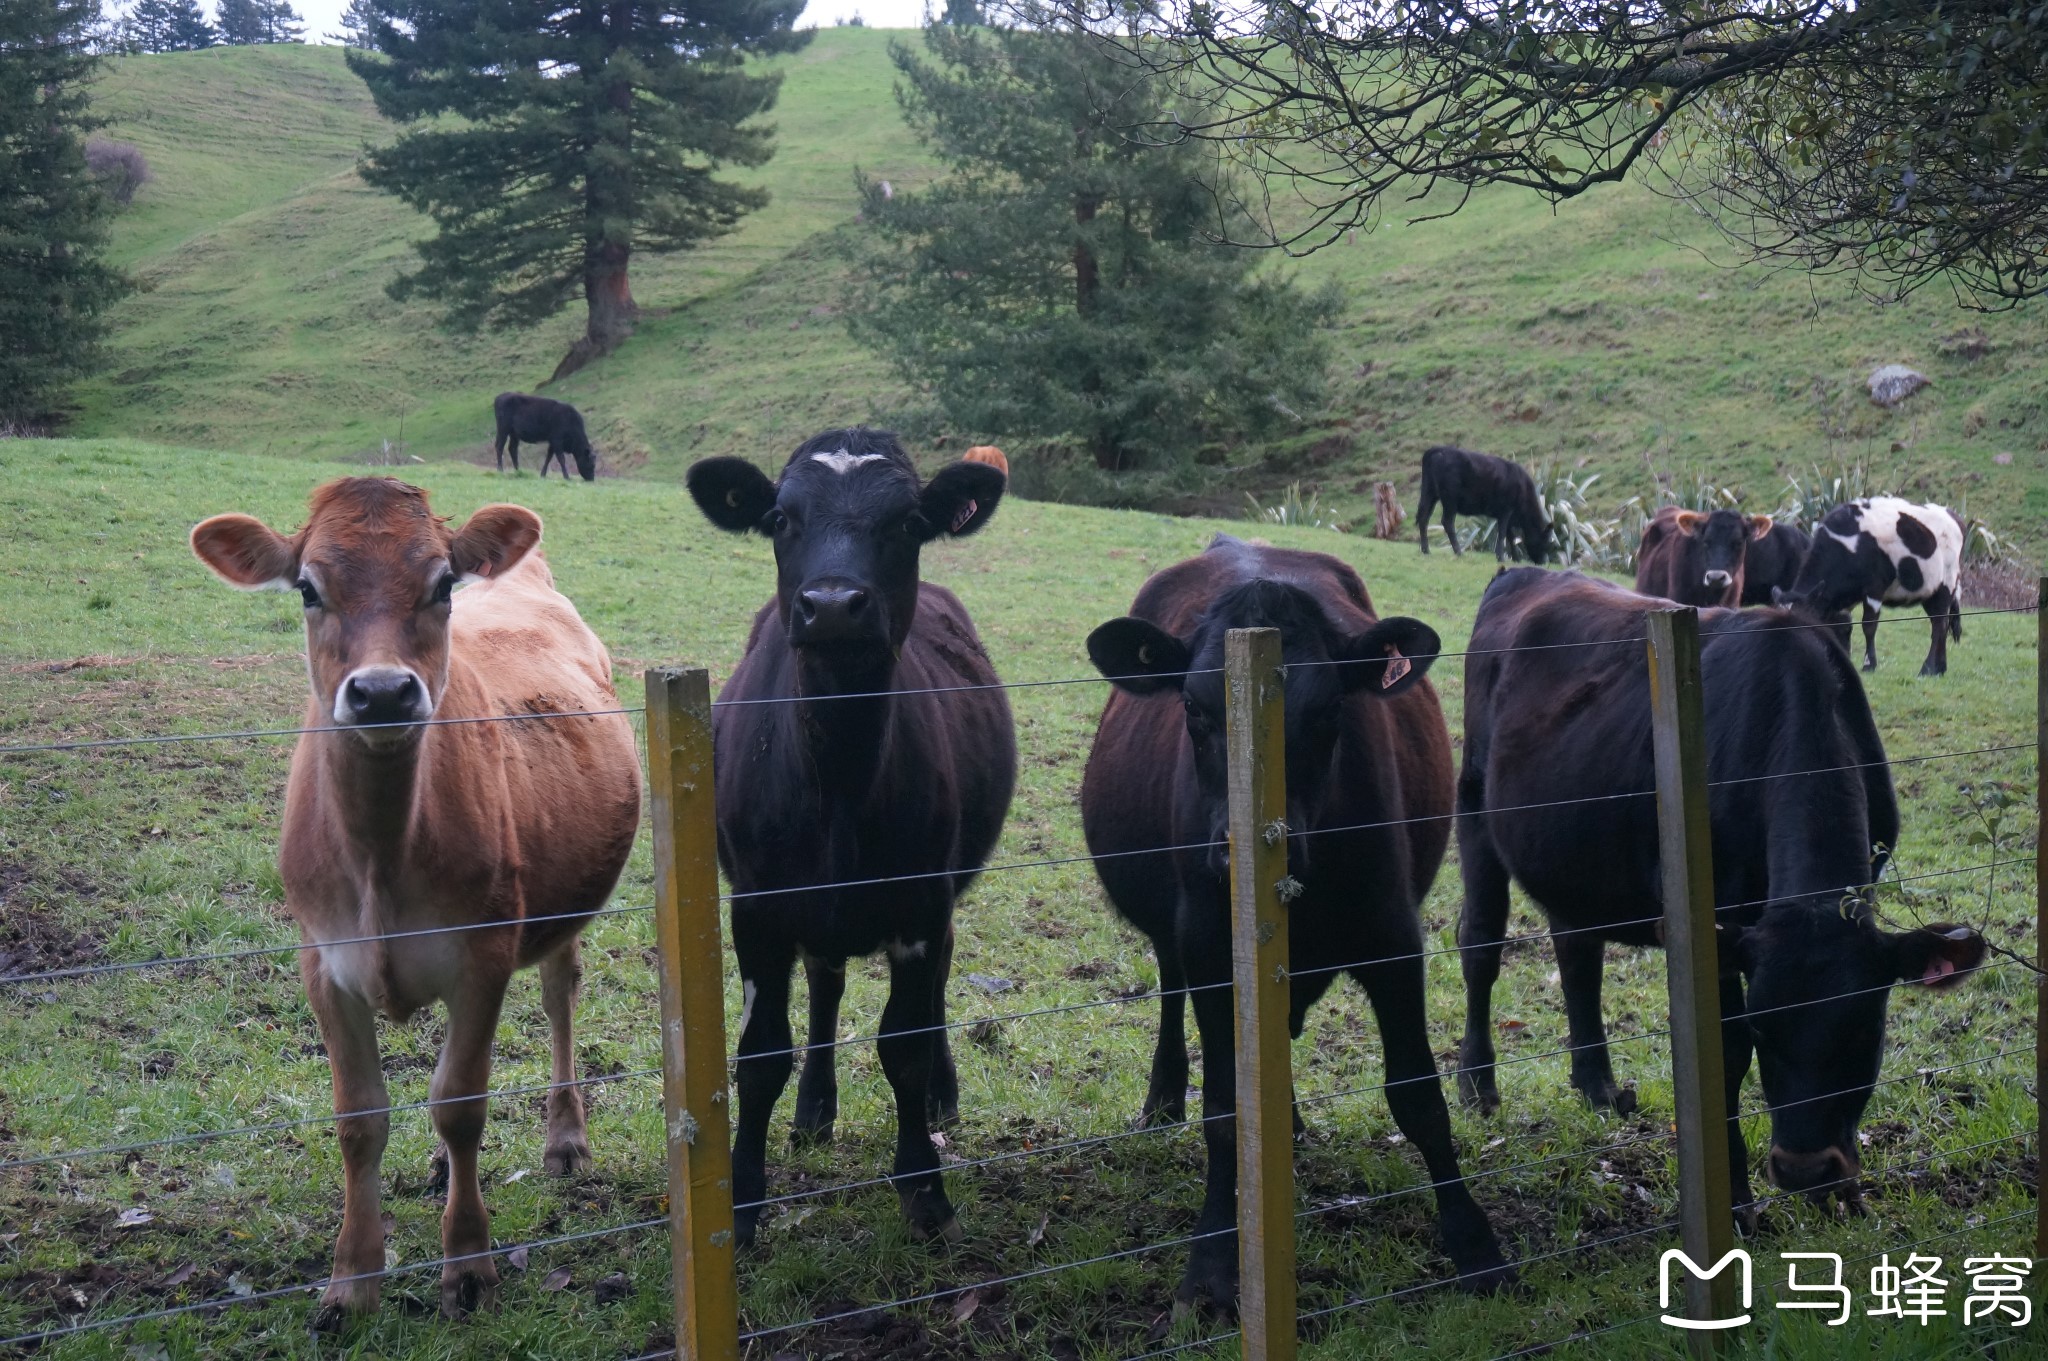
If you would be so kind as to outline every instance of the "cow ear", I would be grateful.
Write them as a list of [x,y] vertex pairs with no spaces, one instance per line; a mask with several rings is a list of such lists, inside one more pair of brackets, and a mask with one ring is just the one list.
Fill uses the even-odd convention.
[[1193,663],[1190,650],[1182,641],[1147,621],[1124,616],[1107,622],[1090,633],[1086,645],[1091,660],[1103,676],[1132,694],[1149,694],[1178,687]]
[[455,536],[450,548],[450,567],[461,577],[483,578],[500,576],[518,564],[542,539],[542,524],[539,516],[527,508],[506,504],[484,506],[474,513]]
[[[1741,922],[1721,921],[1715,925],[1715,938],[1718,959],[1721,973],[1738,972],[1747,976],[1752,970],[1749,930]],[[1662,940],[1660,923],[1658,939]]]
[[1984,938],[1972,928],[1948,923],[1937,923],[1901,933],[1880,933],[1891,952],[1896,976],[1905,981],[1943,990],[1957,986],[1982,963],[1987,953]]
[[1762,538],[1770,534],[1775,526],[1775,522],[1772,516],[1765,514],[1760,514],[1749,517],[1753,537]]
[[190,546],[197,557],[225,582],[243,590],[291,588],[297,576],[297,552],[291,541],[282,537],[254,518],[239,514],[226,514],[208,518],[190,531]]
[[920,495],[919,514],[926,524],[926,540],[945,535],[960,537],[977,532],[990,520],[1004,491],[1007,480],[1003,472],[990,464],[962,460],[940,471],[924,487]]
[[760,531],[776,500],[776,486],[759,468],[742,458],[726,456],[701,460],[690,468],[686,477],[688,490],[702,513],[717,527],[732,532]]
[[1351,640],[1345,648],[1345,664],[1339,668],[1342,684],[1347,691],[1362,691],[1382,697],[1393,697],[1421,681],[1433,664],[1441,648],[1440,637],[1431,627],[1411,617],[1396,617],[1381,621]]
[[1699,526],[1707,517],[1700,512],[1689,510],[1680,510],[1674,518],[1677,528],[1682,532],[1689,534],[1696,532]]

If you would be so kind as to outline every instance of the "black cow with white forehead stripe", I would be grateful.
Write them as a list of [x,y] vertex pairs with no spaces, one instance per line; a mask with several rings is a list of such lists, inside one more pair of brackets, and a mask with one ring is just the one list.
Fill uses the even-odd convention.
[[1871,497],[1839,504],[1824,517],[1791,590],[1774,592],[1774,601],[1784,607],[1809,611],[1823,619],[1838,620],[1838,635],[1846,648],[1849,642],[1848,609],[1861,601],[1866,671],[1876,669],[1875,635],[1881,607],[1921,603],[1933,624],[1930,650],[1919,674],[1934,677],[1945,673],[1947,642],[1960,639],[1962,526],[1947,508],[1934,504],[1920,505],[1895,497]]
[[[742,661],[723,689],[713,723],[719,859],[735,889],[731,929],[746,1000],[739,1037],[733,1195],[742,1206],[764,1197],[767,1124],[794,1065],[789,1014],[792,968],[801,957],[809,984],[809,1039],[795,1113],[795,1138],[829,1142],[838,1106],[833,1050],[846,959],[888,951],[892,983],[880,1026],[879,1056],[897,1103],[898,1141],[893,1170],[904,1211],[918,1237],[958,1237],[928,1128],[958,1116],[957,1078],[941,1025],[953,946],[952,911],[993,850],[1013,789],[1016,761],[1014,727],[1004,694],[999,684],[965,609],[949,591],[918,579],[921,547],[939,537],[972,535],[989,521],[1004,491],[1004,475],[986,464],[957,462],[923,484],[893,434],[859,428],[827,431],[801,445],[775,482],[741,458],[712,458],[691,467],[687,486],[702,512],[720,528],[770,537],[777,561],[777,594],[757,613]],[[759,1208],[736,1211],[738,1240],[753,1240]]]

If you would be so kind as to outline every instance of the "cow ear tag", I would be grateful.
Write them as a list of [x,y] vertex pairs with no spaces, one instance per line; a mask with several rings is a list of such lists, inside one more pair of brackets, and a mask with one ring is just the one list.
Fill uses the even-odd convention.
[[970,498],[956,511],[949,528],[948,533],[956,533],[978,512],[978,501]]
[[739,505],[739,496],[738,487],[728,489],[725,498],[726,504],[730,507],[737,509]]
[[1395,645],[1386,645],[1385,651],[1388,658],[1381,681],[1382,690],[1387,689],[1399,683],[1411,671],[1411,665]]
[[1927,966],[1919,981],[1924,985],[1935,985],[1956,972],[1956,967],[1952,960],[1937,955]]
[[1138,659],[1141,664],[1149,666],[1153,661],[1149,644],[1142,644],[1137,652]]

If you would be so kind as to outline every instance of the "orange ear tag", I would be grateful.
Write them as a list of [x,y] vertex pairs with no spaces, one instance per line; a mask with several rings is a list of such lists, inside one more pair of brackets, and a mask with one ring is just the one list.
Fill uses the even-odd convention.
[[978,501],[969,498],[956,513],[949,528],[949,533],[956,533],[975,516],[978,510]]
[[1384,669],[1381,685],[1382,690],[1390,688],[1401,681],[1411,671],[1411,664],[1393,645],[1388,645],[1385,650],[1389,659]]

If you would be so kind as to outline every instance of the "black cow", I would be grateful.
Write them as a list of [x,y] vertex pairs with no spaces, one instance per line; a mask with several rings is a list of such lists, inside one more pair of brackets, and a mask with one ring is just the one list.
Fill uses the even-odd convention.
[[1824,517],[1791,589],[1775,593],[1777,603],[1837,623],[1837,634],[1846,650],[1850,641],[1847,610],[1861,601],[1866,671],[1876,669],[1875,641],[1879,611],[1886,605],[1922,604],[1932,624],[1931,646],[1919,674],[1924,677],[1945,675],[1947,641],[1962,638],[1960,571],[1964,529],[1952,513],[1940,505],[1920,505],[1894,497],[1872,497],[1841,503]]
[[1507,460],[1445,444],[1426,449],[1422,462],[1421,487],[1417,516],[1422,552],[1429,553],[1429,517],[1439,501],[1443,507],[1442,524],[1455,555],[1461,553],[1455,529],[1456,514],[1489,517],[1499,522],[1495,548],[1497,559],[1503,559],[1517,536],[1531,562],[1545,562],[1551,530],[1530,475],[1520,466]]
[[549,464],[559,459],[563,478],[568,479],[568,459],[573,456],[583,481],[595,480],[595,459],[581,414],[570,404],[543,397],[509,392],[500,394],[493,400],[496,423],[495,447],[498,470],[502,472],[508,441],[514,472],[518,471],[519,442],[546,443],[547,451],[539,474],[545,478]]
[[[1228,629],[1277,627],[1284,647],[1289,871],[1305,888],[1290,906],[1292,1033],[1341,969],[1365,987],[1381,1026],[1389,1108],[1424,1158],[1436,1191],[1445,1245],[1466,1287],[1491,1288],[1512,1279],[1490,1225],[1462,1180],[1426,1029],[1418,906],[1433,880],[1448,839],[1451,770],[1448,736],[1435,692],[1422,680],[1439,648],[1437,634],[1414,618],[1377,619],[1359,575],[1327,554],[1255,546],[1220,535],[1205,553],[1152,576],[1125,617],[1103,624],[1087,640],[1093,664],[1116,683],[1101,719],[1082,787],[1082,826],[1115,908],[1151,938],[1160,963],[1164,1018],[1147,1101],[1148,1114],[1180,1118],[1187,1070],[1180,988],[1191,986],[1203,1057],[1207,1189],[1195,1243],[1180,1297],[1233,1308],[1237,1281],[1235,1130],[1235,1091],[1232,993],[1220,986],[1232,977],[1227,871],[1224,682],[1218,673]],[[1375,824],[1417,817],[1399,829]],[[1170,846],[1173,853],[1128,854]]]
[[[893,1169],[904,1211],[917,1237],[958,1238],[959,1228],[943,1188],[928,1123],[958,1116],[957,1076],[940,1026],[953,948],[952,911],[994,847],[1012,794],[1017,760],[1013,724],[1005,695],[998,682],[964,606],[946,589],[919,580],[920,548],[936,538],[973,534],[989,521],[1005,488],[1002,473],[982,463],[955,463],[923,485],[894,434],[850,428],[823,432],[798,447],[776,483],[741,458],[708,458],[690,469],[687,486],[704,515],[723,530],[760,532],[775,544],[777,594],[757,613],[742,661],[724,687],[714,721],[719,859],[735,889],[731,932],[746,999],[738,1047],[733,1197],[744,1207],[765,1194],[765,1144],[772,1111],[793,1067],[789,1010],[793,963],[802,958],[809,983],[809,1039],[794,1119],[798,1139],[830,1141],[838,1103],[833,1047],[847,958],[888,951],[892,984],[880,1025],[879,1057],[897,1103],[898,1140]],[[759,1208],[736,1210],[738,1241],[753,1241]]]
[[[1752,1205],[1737,1094],[1754,1050],[1773,1124],[1767,1175],[1782,1188],[1853,1196],[1859,1165],[1856,1130],[1880,1065],[1889,986],[1901,979],[1945,988],[1983,960],[1985,944],[1973,931],[1943,925],[1896,933],[1880,929],[1858,891],[1874,879],[1898,838],[1898,811],[1888,767],[1862,686],[1844,651],[1782,610],[1702,611],[1702,667],[1731,1153],[1737,1206]],[[1634,1095],[1615,1086],[1599,1007],[1604,943],[1658,945],[1661,892],[1645,633],[1652,601],[1601,580],[1523,568],[1502,572],[1483,595],[1467,661],[1464,760],[1458,788],[1459,851],[1466,896],[1458,930],[1469,1005],[1461,1051],[1461,1091],[1483,1110],[1498,1107],[1489,1001],[1499,970],[1511,877],[1543,908],[1550,924],[1569,1022],[1573,1084],[1597,1105],[1633,1109]]]
[[1739,604],[1743,606],[1769,605],[1774,603],[1773,590],[1792,588],[1800,567],[1810,548],[1811,540],[1802,530],[1789,523],[1774,523],[1768,533],[1753,538],[1748,545],[1745,558],[1745,573]]
[[1769,515],[1746,516],[1728,508],[1702,512],[1669,506],[1660,508],[1647,527],[1637,553],[1636,591],[1693,606],[1737,606],[1746,592],[1745,577],[1748,552],[1773,527]]

